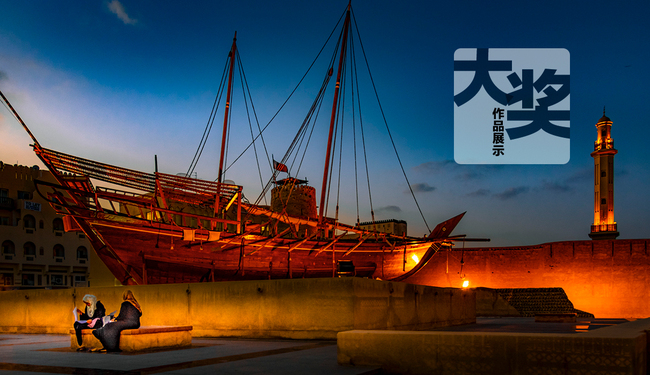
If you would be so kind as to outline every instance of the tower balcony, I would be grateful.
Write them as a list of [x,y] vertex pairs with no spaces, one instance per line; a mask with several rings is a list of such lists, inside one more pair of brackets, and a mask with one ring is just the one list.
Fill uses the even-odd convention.
[[610,149],[614,149],[614,143],[613,139],[608,139],[606,140],[598,141],[594,142],[594,151],[606,150]]
[[611,224],[600,224],[591,226],[591,231],[588,236],[593,240],[614,240],[619,236],[619,232],[617,230],[617,223]]
[[605,224],[591,225],[591,231],[592,233],[605,232],[617,232],[617,225],[618,224],[615,223],[611,224]]

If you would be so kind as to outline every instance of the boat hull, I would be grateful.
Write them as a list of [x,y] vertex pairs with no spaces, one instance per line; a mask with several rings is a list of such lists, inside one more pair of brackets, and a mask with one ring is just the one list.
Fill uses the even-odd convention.
[[154,284],[236,280],[353,276],[376,278],[386,280],[395,279],[415,269],[422,260],[427,260],[436,252],[438,244],[423,242],[396,246],[380,239],[367,240],[360,244],[358,239],[340,240],[328,246],[331,241],[321,240],[302,240],[278,238],[261,240],[253,236],[246,238],[242,236],[225,237],[217,241],[191,241],[178,238],[175,233],[159,229],[98,220],[76,219],[80,227],[91,241],[98,255],[118,280],[125,284]]

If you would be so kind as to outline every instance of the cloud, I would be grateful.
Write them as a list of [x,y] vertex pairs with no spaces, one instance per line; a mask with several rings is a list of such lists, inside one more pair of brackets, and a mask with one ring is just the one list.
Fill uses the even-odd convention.
[[108,5],[108,9],[113,13],[117,15],[119,19],[123,21],[124,23],[129,25],[133,25],[137,23],[137,20],[135,19],[130,18],[128,14],[126,12],[122,4],[117,0],[112,0]]
[[445,160],[443,161],[434,161],[423,163],[412,168],[417,172],[422,173],[427,173],[438,172],[450,165],[457,165],[453,160]]
[[470,181],[478,179],[483,178],[484,174],[478,173],[476,170],[468,169],[460,173],[456,176],[454,177],[458,180],[463,181]]
[[397,213],[402,211],[400,207],[392,205],[387,206],[381,207],[377,209],[377,213],[387,212],[390,213]]
[[529,191],[529,187],[525,186],[519,186],[521,187],[517,187],[511,188],[501,193],[494,194],[494,196],[502,200],[507,200],[515,197],[521,194],[523,194]]
[[[431,192],[437,189],[435,188],[437,187],[430,186],[429,184],[425,183],[418,183],[411,185],[411,187],[414,192]],[[407,194],[410,191],[406,191]]]
[[487,178],[491,176],[494,176],[504,170],[505,165],[468,165],[458,164],[453,160],[445,160],[441,161],[429,161],[413,167],[413,170],[417,173],[431,175],[431,174],[438,175],[445,173],[446,176],[451,176],[455,179],[461,181],[472,181]]
[[543,181],[542,182],[542,190],[548,191],[559,192],[570,192],[574,190],[574,189],[565,183],[564,184],[556,182],[549,182],[545,180]]
[[480,197],[487,196],[490,192],[490,190],[488,189],[479,189],[475,191],[467,194],[465,195],[472,197]]
[[593,181],[594,177],[594,169],[592,168],[584,168],[575,172],[564,181],[567,183],[573,183],[578,182]]
[[629,171],[625,168],[617,168],[614,173],[615,177],[621,177],[629,175]]

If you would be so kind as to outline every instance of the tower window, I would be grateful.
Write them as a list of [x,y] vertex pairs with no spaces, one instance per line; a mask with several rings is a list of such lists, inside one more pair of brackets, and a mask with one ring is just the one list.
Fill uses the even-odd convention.
[[606,204],[606,198],[602,198],[601,200],[601,204],[604,204],[602,205]]
[[605,171],[601,171],[601,177],[606,177],[606,172]]

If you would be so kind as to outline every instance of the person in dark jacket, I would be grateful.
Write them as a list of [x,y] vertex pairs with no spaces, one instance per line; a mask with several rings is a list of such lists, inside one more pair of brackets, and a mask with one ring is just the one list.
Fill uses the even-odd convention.
[[86,329],[96,329],[102,327],[103,324],[102,319],[106,314],[105,308],[101,302],[97,300],[94,295],[86,294],[82,299],[86,306],[83,312],[77,308],[77,313],[80,314],[78,321],[75,321],[74,326],[77,342],[79,347],[77,350],[83,350],[85,349],[82,344],[82,337],[81,330]]
[[101,328],[93,331],[93,335],[98,338],[103,345],[103,349],[100,351],[116,352],[120,351],[119,346],[120,335],[122,330],[129,329],[136,329],[140,327],[140,318],[142,315],[142,309],[130,290],[126,290],[123,294],[123,299],[118,316],[112,321],[108,323]]

